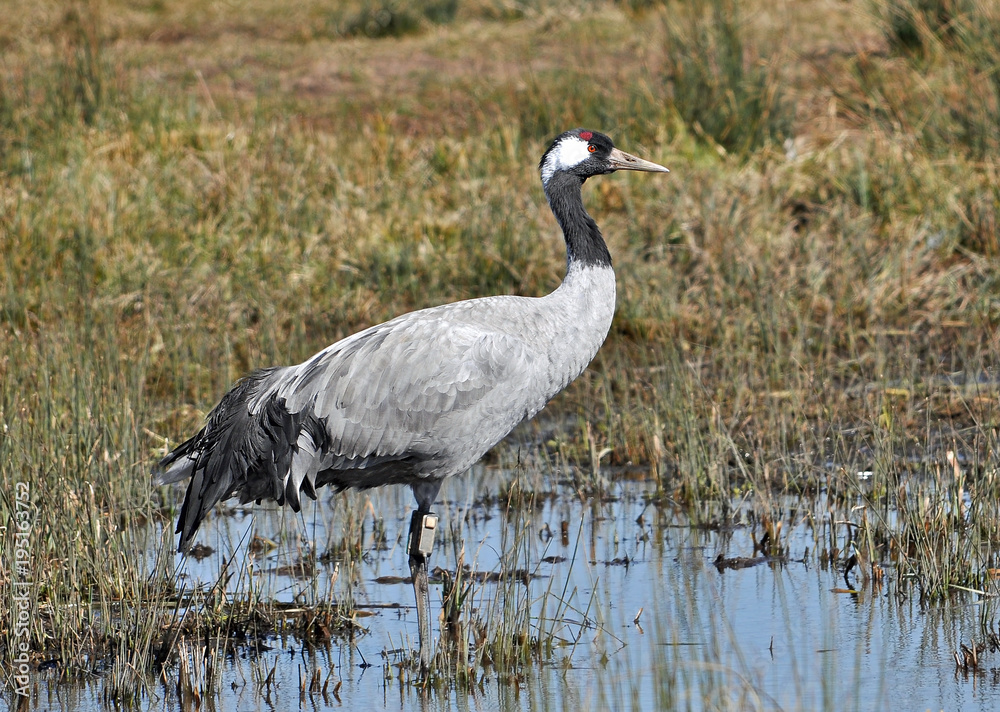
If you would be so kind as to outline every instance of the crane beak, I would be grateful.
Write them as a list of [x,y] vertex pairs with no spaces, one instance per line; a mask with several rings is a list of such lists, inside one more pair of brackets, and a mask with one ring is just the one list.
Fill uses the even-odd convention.
[[668,172],[670,170],[658,164],[637,157],[613,147],[608,160],[613,170],[628,170],[650,172]]

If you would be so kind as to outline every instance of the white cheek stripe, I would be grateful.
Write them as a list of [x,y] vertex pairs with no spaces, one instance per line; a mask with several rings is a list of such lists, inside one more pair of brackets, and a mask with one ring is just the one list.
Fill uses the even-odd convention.
[[543,184],[547,184],[554,173],[559,170],[565,170],[581,163],[589,158],[588,142],[574,136],[570,136],[560,142],[548,155],[541,169],[541,176]]

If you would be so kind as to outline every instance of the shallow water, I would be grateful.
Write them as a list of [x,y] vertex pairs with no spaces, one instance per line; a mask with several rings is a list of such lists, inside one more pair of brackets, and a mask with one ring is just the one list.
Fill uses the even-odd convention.
[[[582,498],[568,484],[546,484],[534,507],[507,512],[504,497],[482,498],[503,491],[508,477],[481,468],[447,483],[435,508],[443,520],[432,564],[454,571],[464,541],[464,562],[480,573],[499,571],[502,550],[534,575],[527,586],[512,583],[505,589],[531,603],[533,628],[553,631],[562,644],[515,679],[500,678],[491,670],[477,671],[473,691],[449,689],[426,692],[400,682],[395,663],[416,645],[417,625],[404,545],[411,505],[410,493],[401,488],[323,497],[300,514],[255,507],[209,518],[198,539],[216,550],[201,561],[177,559],[186,582],[215,583],[224,554],[243,564],[227,585],[233,592],[247,591],[246,543],[251,532],[277,540],[278,548],[254,557],[251,577],[255,591],[291,604],[353,596],[361,629],[351,642],[336,637],[318,648],[288,636],[271,638],[262,652],[241,649],[224,660],[215,710],[280,710],[298,708],[533,710],[634,709],[936,709],[991,710],[1000,708],[1000,653],[984,654],[985,666],[978,674],[956,673],[954,654],[961,644],[981,639],[981,605],[973,594],[926,606],[899,591],[895,570],[887,568],[885,584],[877,591],[850,577],[859,593],[848,593],[841,566],[819,567],[816,552],[829,537],[823,500],[784,503],[798,510],[783,538],[789,557],[721,571],[712,563],[718,557],[754,557],[750,524],[719,531],[695,525],[670,504],[646,504],[654,488],[647,482],[622,481],[610,485],[603,501]],[[41,709],[101,709],[101,679],[86,684],[57,682],[54,672],[36,674],[37,701]],[[321,563],[312,577],[286,575],[310,545],[321,554],[342,537],[351,514],[363,523],[361,559],[353,566]],[[151,693],[148,709],[178,710],[176,665]],[[467,609],[485,620],[499,597],[497,582],[477,583]],[[438,637],[442,585],[431,580],[433,631]],[[300,679],[312,680],[318,672],[316,691],[302,693]],[[754,519],[746,503],[736,519]]]

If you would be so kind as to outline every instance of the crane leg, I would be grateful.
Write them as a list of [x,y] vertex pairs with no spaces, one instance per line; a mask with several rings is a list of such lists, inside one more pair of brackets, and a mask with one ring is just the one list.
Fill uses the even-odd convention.
[[429,611],[430,605],[428,578],[428,561],[433,545],[438,519],[437,515],[418,509],[412,513],[408,546],[409,554],[409,563],[416,601],[419,632],[419,650],[421,673],[425,675],[429,672],[432,658],[432,646]]

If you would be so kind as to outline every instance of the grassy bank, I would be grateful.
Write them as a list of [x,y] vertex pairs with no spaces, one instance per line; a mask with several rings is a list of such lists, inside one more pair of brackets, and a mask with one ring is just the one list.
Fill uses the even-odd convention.
[[[687,505],[751,495],[772,521],[782,521],[774,494],[827,488],[839,496],[867,564],[886,564],[930,598],[991,585],[1000,526],[996,475],[998,326],[1000,48],[977,28],[996,26],[991,2],[920,3],[903,0],[763,3],[547,2],[357,2],[333,11],[309,1],[279,12],[272,4],[126,3],[106,1],[20,7],[0,31],[0,487],[0,522],[15,522],[15,483],[28,483],[35,511],[26,570],[14,569],[17,543],[11,523],[4,532],[0,600],[13,600],[18,574],[32,581],[31,655],[82,669],[90,656],[111,656],[123,676],[146,676],[176,591],[170,562],[138,566],[151,544],[134,536],[138,524],[174,513],[176,493],[149,487],[150,463],[194,430],[230,383],[254,367],[300,361],[337,338],[410,309],[493,293],[542,294],[559,284],[564,250],[543,198],[535,166],[549,139],[580,124],[608,132],[621,147],[672,168],[664,180],[609,177],[585,188],[585,201],[608,238],[619,276],[619,306],[610,339],[589,371],[550,407],[545,424],[521,432],[551,463],[578,465],[581,490],[601,487],[602,466],[639,465],[660,482],[663,499]],[[150,641],[139,660],[116,651],[135,638]],[[0,617],[0,636],[12,645],[15,620]],[[844,559],[840,540],[827,553]]]

